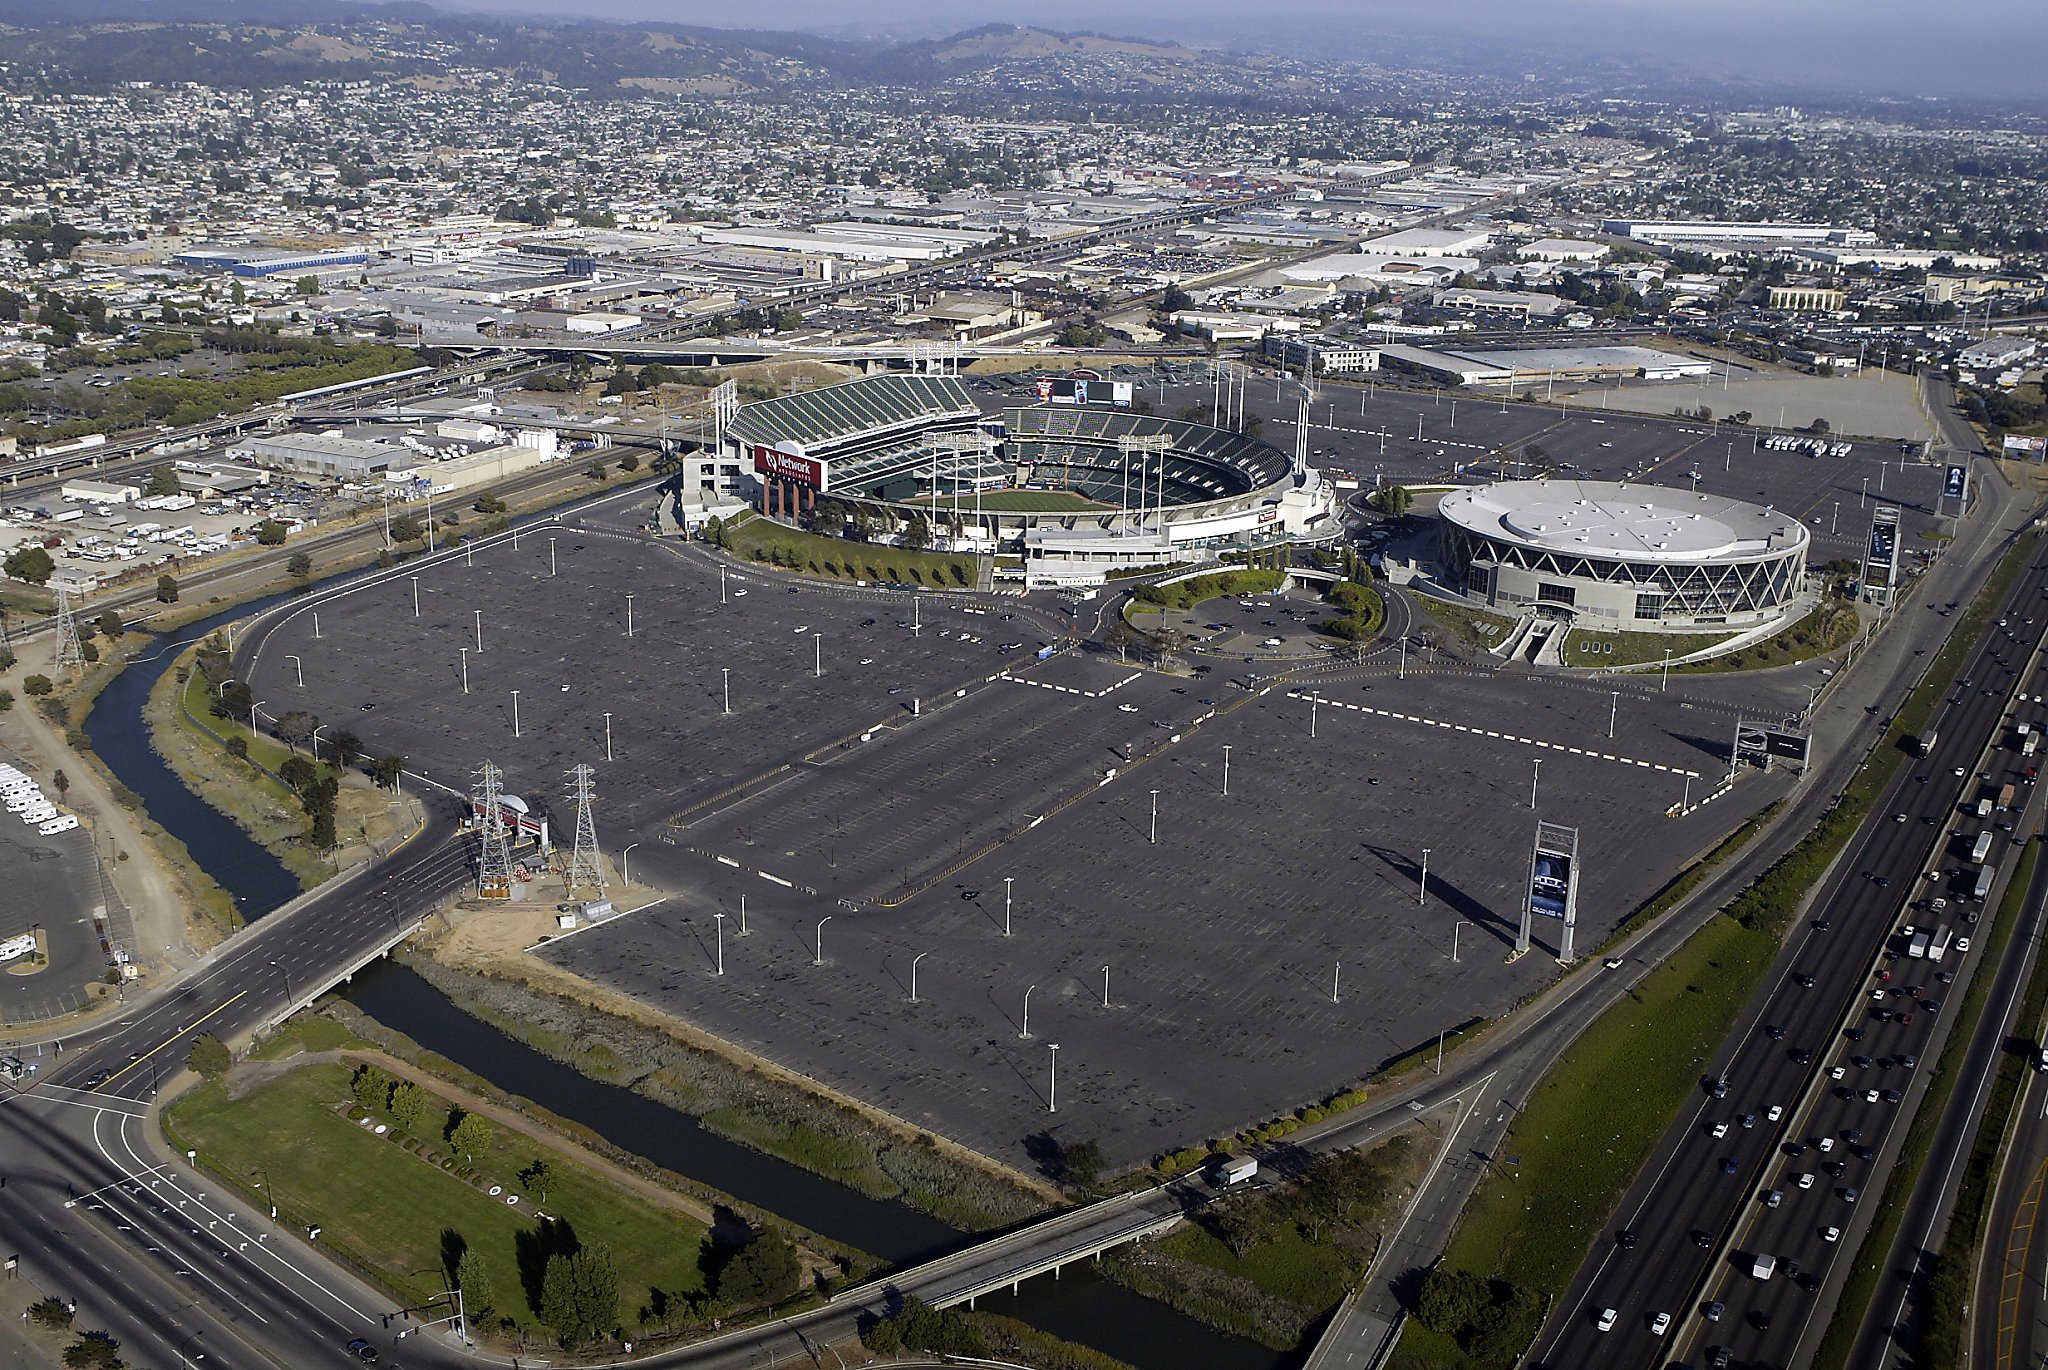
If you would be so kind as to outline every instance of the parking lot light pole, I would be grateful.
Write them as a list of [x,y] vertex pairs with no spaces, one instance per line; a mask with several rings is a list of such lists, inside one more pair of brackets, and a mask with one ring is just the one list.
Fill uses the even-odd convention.
[[634,636],[634,616],[633,611],[634,593],[630,592],[626,596],[626,620],[627,630],[626,635],[630,638]]
[[1156,788],[1149,791],[1151,798],[1151,809],[1149,839],[1150,844],[1156,844],[1157,801],[1159,792]]
[[727,915],[722,911],[714,913],[717,941],[717,965],[716,974],[720,977],[726,975],[723,960],[723,922]]
[[295,667],[296,683],[298,688],[304,688],[302,663],[300,657],[296,655],[287,654],[287,659],[293,661]]
[[465,694],[470,692],[467,670],[467,658],[470,649],[465,646],[460,648],[461,660],[461,674],[463,690]]
[[[625,886],[630,887],[630,852],[640,843],[636,842],[626,846],[622,851],[621,858],[621,870],[622,880]],[[722,912],[718,917],[723,917]]]
[[611,727],[612,713],[608,711],[603,714],[605,725],[605,754],[608,762],[613,761],[612,736]]
[[1316,722],[1319,703],[1319,692],[1311,692],[1311,740],[1315,739],[1317,735],[1317,727]]
[[722,605],[728,603],[726,577],[727,569],[722,563],[719,568],[720,593]]
[[1839,500],[1832,502],[1830,522],[1830,532],[1831,536],[1837,532],[1839,509]]
[[1012,889],[1013,877],[1003,877],[1005,888],[1005,913],[1004,934],[1006,938],[1012,936]]
[[512,702],[512,711],[515,739],[521,736],[520,718],[518,704],[519,690],[515,689],[510,691]]
[[1103,1007],[1108,1009],[1111,1005],[1109,989],[1110,967],[1106,964],[1102,967],[1103,977]]
[[1229,781],[1229,772],[1231,745],[1226,743],[1223,747],[1223,766],[1222,793],[1226,798],[1229,793],[1228,785]]
[[1532,786],[1530,806],[1533,810],[1537,807],[1538,787],[1540,780],[1541,759],[1537,758],[1534,762],[1534,768],[1532,774]]
[[550,575],[554,578],[558,573],[558,567],[556,547],[556,539],[549,537],[548,542],[550,553]]
[[1610,740],[1614,739],[1615,735],[1618,710],[1619,691],[1611,691],[1610,724],[1608,734]]
[[1059,1043],[1050,1043],[1050,1050],[1051,1071],[1048,1098],[1048,1113],[1057,1113],[1057,1055],[1059,1048]]
[[1340,1003],[1341,961],[1337,961],[1334,967],[1331,999],[1333,1004]]
[[1426,890],[1430,849],[1424,846],[1422,853],[1420,876],[1418,884],[1418,907],[1426,903]]
[[1861,485],[1861,491],[1859,501],[1859,508],[1867,507],[1868,481],[1868,476],[1862,478]]
[[1459,937],[1466,922],[1460,918],[1454,925],[1454,937],[1452,958],[1455,965],[1459,960]]
[[484,650],[481,631],[481,609],[474,610],[475,622],[476,650],[481,655]]
[[738,913],[740,925],[739,936],[744,937],[750,936],[746,915],[746,897],[743,893],[740,897]]
[[824,925],[832,920],[833,915],[826,915],[816,924],[815,940],[814,965],[822,966],[822,930]]
[[914,956],[910,967],[909,978],[910,982],[908,1002],[915,1004],[919,1002],[916,984],[918,963],[931,953],[927,951],[923,951]]
[[417,575],[407,577],[411,584],[414,613],[416,618],[420,616],[419,589],[419,579]]
[[812,635],[814,640],[814,678],[822,677],[821,634],[815,631]]
[[1027,987],[1023,997],[1023,1001],[1020,1040],[1029,1040],[1029,1006],[1032,992],[1036,989],[1034,984]]
[[723,713],[728,715],[731,713],[729,683],[730,668],[721,668],[722,682]]

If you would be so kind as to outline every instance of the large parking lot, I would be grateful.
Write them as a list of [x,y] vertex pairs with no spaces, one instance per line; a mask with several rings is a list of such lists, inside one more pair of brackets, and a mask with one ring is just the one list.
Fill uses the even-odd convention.
[[[29,1023],[76,1010],[89,1002],[88,987],[102,980],[108,963],[94,915],[109,916],[112,935],[127,934],[127,916],[101,878],[90,829],[84,826],[49,836],[10,813],[0,813],[0,867],[10,894],[0,905],[0,940],[40,930],[48,960],[39,965],[27,956],[0,964],[0,1020],[10,1025]],[[48,787],[52,777],[3,752],[0,757]]]

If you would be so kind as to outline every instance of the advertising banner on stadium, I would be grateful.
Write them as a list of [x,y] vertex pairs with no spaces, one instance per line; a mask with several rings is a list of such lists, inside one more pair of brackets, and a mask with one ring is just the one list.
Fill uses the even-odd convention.
[[1119,408],[1130,408],[1133,397],[1133,385],[1129,382],[1117,382],[1071,377],[1040,379],[1037,386],[1041,398],[1047,402],[1063,405],[1109,404]]
[[2040,461],[2048,458],[2048,437],[2008,434],[2003,437],[2003,449],[2008,456],[2017,459]]
[[822,493],[828,489],[828,468],[824,462],[780,450],[774,447],[756,445],[753,449],[753,462],[755,471],[762,475],[795,482],[809,487]]
[[1961,500],[1966,497],[1968,481],[1968,470],[1966,466],[1952,463],[1945,468],[1941,494],[1943,498]]

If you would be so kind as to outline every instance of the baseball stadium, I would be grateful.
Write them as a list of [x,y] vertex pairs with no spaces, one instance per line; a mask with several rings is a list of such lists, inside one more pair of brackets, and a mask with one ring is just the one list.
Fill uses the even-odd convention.
[[1798,518],[1789,513],[1721,496],[1625,482],[1537,480],[1500,482],[1448,494],[1439,505],[1437,552],[1439,586],[1477,606],[1588,627],[1647,631],[1760,626],[1788,616],[1803,587],[1811,537]]
[[1128,386],[1041,383],[1042,404],[984,413],[958,378],[944,375],[881,374],[742,405],[720,439],[720,465],[753,482],[745,493],[769,517],[794,521],[814,511],[821,497],[867,512],[877,528],[896,529],[927,520],[933,549],[1001,555],[1008,574],[1033,586],[1086,585],[1134,568],[1210,559],[1223,550],[1332,539],[1341,532],[1330,484],[1303,459],[1243,433],[1131,411]]

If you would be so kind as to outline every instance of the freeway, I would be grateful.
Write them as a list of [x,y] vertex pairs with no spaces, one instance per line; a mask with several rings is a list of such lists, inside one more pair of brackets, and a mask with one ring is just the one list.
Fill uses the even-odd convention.
[[[2019,1370],[2048,1362],[2048,1239],[2044,1239],[2042,1203],[2048,1192],[2048,1074],[2036,1069],[2029,1072],[2014,1106],[2013,1121],[1983,1237],[1984,1250],[1973,1280],[1975,1292],[1968,1302],[1973,1314],[1965,1352],[1971,1363],[1992,1370]],[[2042,1022],[2015,1023],[2004,1048],[2036,1051],[2044,1038]],[[2048,864],[2043,864],[2043,878],[2048,881]]]
[[[2030,565],[1973,646],[1959,683],[1930,723],[1937,740],[1932,755],[1903,765],[1778,958],[1708,1077],[1727,1081],[1725,1099],[1707,1089],[1683,1112],[1623,1200],[1614,1238],[1597,1245],[1539,1339],[1535,1363],[1548,1366],[1660,1364],[1691,1344],[1693,1300],[1759,1249],[1804,1266],[1765,1283],[1731,1285],[1725,1320],[1700,1324],[1696,1338],[1759,1366],[1796,1364],[1794,1346],[1811,1325],[1812,1292],[1841,1270],[1847,1244],[1827,1235],[1852,1227],[1858,1197],[1882,1181],[1881,1163],[1902,1098],[1941,1018],[1938,967],[1875,982],[1895,924],[1910,901],[1945,896],[1957,921],[1976,916],[1953,872],[1969,870],[1945,835],[1949,820],[1987,783],[1977,774],[2006,717],[2007,698],[2048,628],[2048,567]],[[1656,1313],[1670,1313],[1680,1333],[1668,1343],[1647,1329]],[[1617,1311],[1612,1331],[1598,1327],[1604,1309]]]

